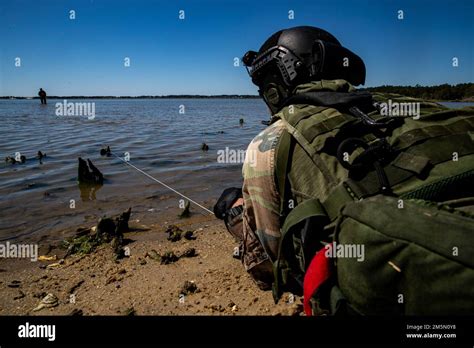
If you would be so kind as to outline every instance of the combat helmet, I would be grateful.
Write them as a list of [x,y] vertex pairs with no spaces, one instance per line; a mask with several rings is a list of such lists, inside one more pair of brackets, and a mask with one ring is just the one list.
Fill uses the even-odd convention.
[[242,59],[254,84],[258,86],[260,94],[273,113],[277,112],[284,103],[285,99],[292,95],[294,88],[300,84],[312,81],[339,79],[343,79],[356,86],[365,83],[366,70],[363,60],[348,49],[342,46],[336,38],[325,30],[309,26],[300,26],[278,31],[273,34],[260,48],[258,52],[248,51]]

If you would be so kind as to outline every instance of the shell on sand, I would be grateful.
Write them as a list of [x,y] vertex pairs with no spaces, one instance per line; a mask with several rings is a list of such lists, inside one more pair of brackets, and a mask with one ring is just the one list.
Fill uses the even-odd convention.
[[34,308],[33,311],[38,311],[44,308],[51,308],[57,306],[59,303],[58,299],[54,294],[50,293],[49,293],[41,300],[37,307]]

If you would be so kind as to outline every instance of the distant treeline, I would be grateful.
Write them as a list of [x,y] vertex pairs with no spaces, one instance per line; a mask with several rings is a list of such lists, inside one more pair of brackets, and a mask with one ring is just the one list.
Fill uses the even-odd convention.
[[[157,96],[145,95],[143,96],[48,96],[47,99],[217,99],[250,99],[261,98],[257,95],[167,95]],[[0,99],[39,99],[39,97],[25,97],[5,96],[1,96]]]
[[[423,99],[441,101],[474,101],[474,83],[463,83],[455,85],[444,84],[435,86],[393,86],[387,85],[376,87],[364,88],[360,90],[366,90],[371,92],[392,93]],[[137,99],[209,99],[213,98],[224,99],[250,99],[261,98],[257,95],[166,95],[158,96],[145,95],[141,96],[48,96],[48,99]],[[3,96],[0,99],[31,99],[31,97],[25,97]],[[36,95],[33,99],[39,99]]]
[[363,89],[371,92],[394,93],[416,98],[441,101],[474,101],[474,83],[464,83],[460,84],[454,85],[445,84],[434,86],[422,86],[418,85],[414,86],[391,86],[387,85],[376,87],[367,88]]

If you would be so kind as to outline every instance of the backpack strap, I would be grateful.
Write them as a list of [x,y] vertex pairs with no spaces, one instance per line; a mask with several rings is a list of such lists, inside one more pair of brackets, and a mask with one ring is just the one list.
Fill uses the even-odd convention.
[[391,145],[396,146],[396,149],[403,150],[425,140],[443,136],[465,134],[466,129],[474,129],[474,117],[469,118],[464,118],[453,122],[447,125],[434,125],[426,127],[409,130],[396,137]]
[[275,175],[279,196],[280,194],[280,209],[279,207],[280,223],[282,224],[287,214],[288,210],[288,199],[290,190],[289,185],[287,178],[287,174],[288,174],[292,151],[294,143],[291,135],[285,130],[284,130],[281,136],[278,146],[276,150],[277,156],[275,163]]
[[[284,118],[280,118],[284,124],[287,131],[303,149],[308,155],[312,161],[315,165],[321,172],[330,186],[335,186],[336,182],[334,176],[330,171],[326,164],[321,158],[319,154],[316,150],[299,130],[295,127],[297,123],[293,125],[293,120],[288,121]],[[319,108],[320,110],[315,112],[320,112],[325,108]],[[310,114],[305,116],[311,116],[315,114]]]

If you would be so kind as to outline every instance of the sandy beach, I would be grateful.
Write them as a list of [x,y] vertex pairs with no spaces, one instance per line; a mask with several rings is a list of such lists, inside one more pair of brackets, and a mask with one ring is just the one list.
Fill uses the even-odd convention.
[[[66,251],[56,246],[50,247],[40,246],[39,255],[56,256],[56,260],[31,262],[30,260],[0,259],[0,315],[228,315],[300,315],[302,310],[301,299],[286,293],[280,302],[275,306],[271,292],[260,291],[245,271],[239,260],[231,257],[236,243],[219,220],[209,217],[197,216],[181,220],[176,224],[186,231],[194,231],[195,240],[182,239],[175,242],[168,241],[165,234],[166,224],[145,226],[133,219],[133,212],[130,222],[131,232],[124,234],[130,253],[128,257],[115,261],[112,247],[108,244],[101,245],[95,252],[84,255],[71,255],[60,261]],[[151,256],[155,251],[159,254],[170,251],[180,255],[191,248],[195,249],[196,257],[182,257],[174,263],[162,264]],[[51,293],[58,298],[57,305],[37,311],[33,310],[46,295]],[[186,282],[192,282],[198,287],[183,296],[183,287]]]

